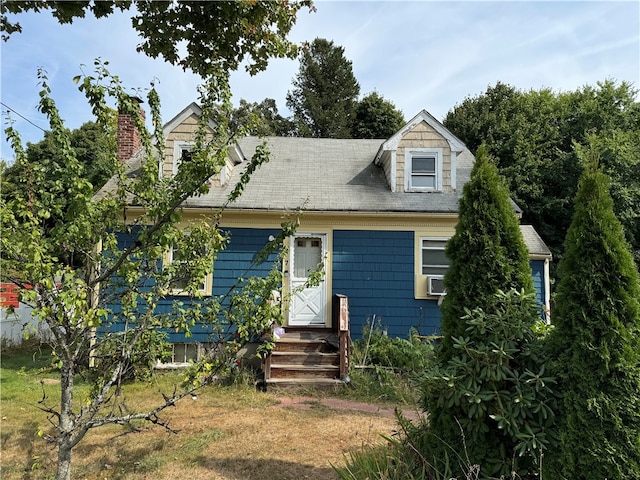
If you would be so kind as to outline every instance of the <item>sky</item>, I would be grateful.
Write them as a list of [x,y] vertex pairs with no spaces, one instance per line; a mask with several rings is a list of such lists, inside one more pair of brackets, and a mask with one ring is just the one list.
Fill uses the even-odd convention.
[[[640,89],[640,2],[636,0],[620,1],[445,1],[315,1],[316,11],[301,10],[289,38],[297,43],[321,37],[343,47],[361,88],[361,97],[375,90],[402,111],[407,121],[424,109],[440,120],[466,98],[480,95],[500,81],[522,90],[549,88],[555,92],[571,91],[609,79],[628,82]],[[99,20],[89,17],[77,20],[72,25],[59,25],[49,12],[23,14],[11,17],[20,21],[24,30],[0,45],[0,96],[4,127],[8,108],[13,110],[10,117],[25,143],[40,141],[49,122],[37,109],[40,87],[36,75],[39,66],[46,70],[53,96],[68,127],[75,128],[92,119],[86,100],[72,80],[77,74],[92,74],[95,58],[109,62],[109,70],[134,92],[144,91],[154,81],[161,97],[163,122],[168,122],[197,97],[199,78],[159,59],[151,59],[135,51],[140,40],[130,24],[130,14],[120,12]],[[271,60],[267,70],[253,77],[242,70],[232,75],[233,102],[237,105],[240,99],[258,102],[266,98],[274,98],[282,115],[290,116],[284,100],[299,67],[298,60]],[[13,154],[2,133],[1,158],[11,163]]]

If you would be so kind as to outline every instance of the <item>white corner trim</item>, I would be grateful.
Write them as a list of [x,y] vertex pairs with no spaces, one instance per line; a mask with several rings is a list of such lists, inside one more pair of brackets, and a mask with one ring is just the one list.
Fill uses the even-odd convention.
[[397,166],[396,151],[395,149],[391,151],[390,160],[390,180],[389,178],[391,190],[394,194],[397,190],[396,180],[397,178],[397,172],[396,168]]
[[545,314],[545,323],[549,324],[551,323],[550,306],[550,291],[551,287],[550,282],[550,265],[549,258],[545,258],[543,272],[544,280],[543,280],[545,292],[544,300]]
[[457,168],[457,152],[451,150],[451,186],[454,192],[457,191],[457,174],[456,176]]

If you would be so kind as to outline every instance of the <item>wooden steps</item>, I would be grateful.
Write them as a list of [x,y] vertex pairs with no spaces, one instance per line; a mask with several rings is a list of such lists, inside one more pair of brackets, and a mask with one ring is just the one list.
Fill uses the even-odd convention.
[[328,329],[303,330],[299,329],[285,329],[286,333],[276,341],[275,348],[263,363],[266,384],[272,386],[321,386],[342,384],[340,377],[340,354],[337,334]]

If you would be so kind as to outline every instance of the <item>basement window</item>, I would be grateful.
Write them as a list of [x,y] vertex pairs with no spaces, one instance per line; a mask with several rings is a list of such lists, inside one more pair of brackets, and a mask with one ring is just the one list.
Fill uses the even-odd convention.
[[194,342],[185,342],[181,343],[171,343],[171,357],[163,362],[157,361],[155,368],[160,369],[166,369],[186,367],[192,363],[201,360],[206,352],[206,344]]

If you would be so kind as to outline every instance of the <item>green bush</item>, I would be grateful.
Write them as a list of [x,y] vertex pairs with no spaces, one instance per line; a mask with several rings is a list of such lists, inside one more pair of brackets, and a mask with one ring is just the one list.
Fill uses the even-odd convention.
[[348,397],[363,400],[392,402],[406,404],[415,404],[417,400],[417,392],[412,381],[413,375],[430,365],[433,360],[433,347],[430,341],[419,336],[416,331],[411,330],[407,339],[387,337],[379,323],[368,322],[363,331],[363,338],[354,341],[351,348],[351,368],[349,374],[352,388],[345,390],[343,395]]
[[[528,447],[522,447],[521,435],[530,440],[531,447],[540,445],[538,423],[530,433],[525,427],[531,413],[525,403],[541,401],[536,395],[531,400],[521,389],[539,381],[525,375],[543,376],[539,363],[528,358],[533,324],[539,318],[532,297],[534,290],[528,253],[507,188],[494,163],[488,156],[485,146],[478,149],[470,181],[465,184],[459,206],[459,218],[454,235],[446,244],[446,254],[451,263],[443,281],[447,292],[442,304],[441,332],[443,337],[436,351],[436,367],[425,372],[422,384],[422,406],[431,418],[429,430],[432,438],[427,454],[441,460],[449,449],[459,452],[463,450],[461,432],[466,440],[466,450],[474,464],[482,464],[483,475],[510,476],[512,471],[512,456],[522,452],[527,458],[519,463],[524,466],[531,457]],[[523,300],[496,294],[513,290],[524,293]],[[549,409],[544,408],[543,413],[549,415]]]
[[[390,436],[381,437],[387,443],[373,446],[365,446],[359,450],[351,452],[345,457],[345,465],[338,467],[334,465],[333,467],[340,480],[479,480],[481,472],[481,465],[471,464],[465,451],[459,453],[444,445],[444,454],[437,465],[429,461],[429,457],[422,454],[428,449],[426,433],[428,426],[427,421],[423,416],[415,424],[397,413],[398,429]],[[460,472],[460,476],[454,476],[454,471]]]
[[424,438],[423,432],[426,425],[423,419],[418,427],[397,413],[399,429],[391,436],[383,438],[387,444],[364,447],[360,450],[351,452],[345,458],[345,466],[333,467],[340,480],[427,480],[436,479],[429,473],[430,469],[424,458],[420,453],[423,448],[422,442]]
[[472,463],[482,467],[482,478],[508,476],[514,471],[522,478],[537,478],[540,468],[539,459],[541,454],[557,444],[554,425],[557,402],[554,387],[555,379],[545,373],[545,364],[540,343],[533,330],[538,314],[534,295],[512,291],[497,293],[491,313],[479,308],[468,312],[463,319],[467,326],[464,336],[452,338],[456,355],[446,363],[436,365],[421,376],[422,408],[435,403],[439,411],[447,411],[455,419],[433,417],[426,434],[432,438],[423,454],[434,464],[442,461],[450,451],[465,452]]
[[429,338],[425,339],[421,337],[415,329],[411,329],[407,339],[397,337],[393,338],[386,335],[380,324],[374,325],[369,321],[363,330],[363,338],[354,342],[352,349],[352,361],[364,365],[387,367],[403,373],[408,373],[421,371],[433,362],[434,354],[434,348]]

